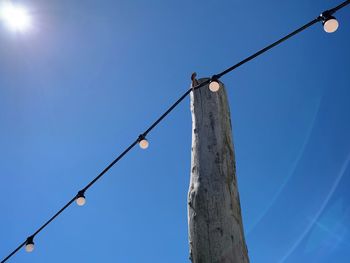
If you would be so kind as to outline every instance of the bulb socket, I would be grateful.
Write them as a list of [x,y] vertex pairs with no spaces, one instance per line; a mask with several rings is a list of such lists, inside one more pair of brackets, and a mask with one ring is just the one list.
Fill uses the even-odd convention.
[[220,78],[217,75],[213,75],[211,78],[209,85],[209,90],[213,92],[217,92],[220,88],[220,84],[218,80]]
[[76,197],[76,202],[78,206],[82,206],[85,205],[86,201],[84,193],[84,191],[79,191]]
[[144,135],[140,135],[138,139],[138,142],[141,149],[147,149],[149,147],[149,143],[145,137]]
[[25,248],[26,252],[30,253],[31,252],[34,250],[34,243],[33,239],[34,237],[32,236],[30,237],[28,237],[25,244]]
[[323,27],[325,32],[329,33],[333,33],[333,32],[337,31],[338,27],[339,27],[339,23],[335,17],[333,15],[332,17],[332,12],[328,11],[324,11],[320,16],[321,21],[322,20]]

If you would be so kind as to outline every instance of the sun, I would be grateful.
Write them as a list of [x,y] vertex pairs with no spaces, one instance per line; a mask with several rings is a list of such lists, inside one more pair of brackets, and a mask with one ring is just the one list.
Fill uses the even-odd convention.
[[16,4],[8,2],[4,2],[0,7],[0,17],[8,28],[13,31],[19,32],[23,32],[26,31],[31,28],[31,18],[29,12],[23,6]]

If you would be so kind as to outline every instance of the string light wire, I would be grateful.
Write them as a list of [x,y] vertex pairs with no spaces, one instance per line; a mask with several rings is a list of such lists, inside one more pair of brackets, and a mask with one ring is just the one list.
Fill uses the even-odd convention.
[[20,250],[24,246],[30,241],[32,246],[31,251],[34,249],[34,244],[33,239],[38,234],[54,220],[75,201],[79,198],[84,198],[84,204],[85,202],[85,192],[92,186],[120,160],[133,148],[143,140],[145,140],[147,135],[169,114],[191,93],[191,91],[199,89],[213,81],[218,81],[223,76],[231,72],[237,68],[259,56],[292,37],[319,22],[325,22],[328,16],[330,17],[339,10],[350,4],[350,0],[348,0],[331,9],[324,12],[316,18],[294,31],[278,40],[239,62],[219,73],[214,75],[210,78],[201,83],[190,88],[176,101],[154,122],[140,135],[118,156],[99,174],[81,190],[57,212],[31,235],[18,245],[19,246],[0,262],[4,263]]

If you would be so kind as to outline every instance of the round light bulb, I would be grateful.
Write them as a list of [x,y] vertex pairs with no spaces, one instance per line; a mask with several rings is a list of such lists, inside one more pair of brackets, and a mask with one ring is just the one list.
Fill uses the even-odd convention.
[[329,33],[333,33],[334,32],[338,29],[339,25],[338,21],[333,17],[329,18],[331,19],[328,19],[323,23],[325,32]]
[[210,82],[209,87],[210,91],[215,92],[216,92],[220,89],[220,85],[218,81],[214,80]]
[[85,197],[83,196],[81,196],[77,198],[76,201],[76,202],[78,206],[82,206],[85,205],[86,201]]
[[30,252],[29,253],[33,251],[34,249],[34,243],[27,243],[25,246],[25,247],[26,252]]
[[142,139],[139,143],[140,148],[145,149],[147,149],[149,147],[149,143],[146,139]]

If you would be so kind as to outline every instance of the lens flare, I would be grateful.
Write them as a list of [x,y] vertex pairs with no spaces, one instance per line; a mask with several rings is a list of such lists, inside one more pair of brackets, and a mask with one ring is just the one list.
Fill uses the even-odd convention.
[[20,5],[11,3],[9,2],[4,2],[0,7],[0,17],[8,28],[13,31],[18,32],[23,32],[28,30],[31,26],[31,18],[29,13],[27,9]]

